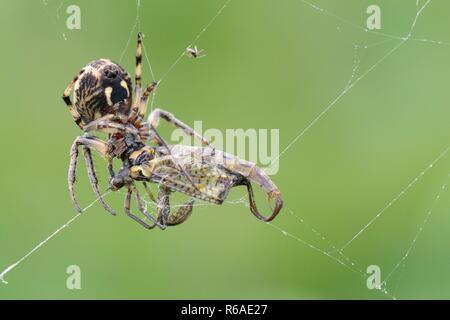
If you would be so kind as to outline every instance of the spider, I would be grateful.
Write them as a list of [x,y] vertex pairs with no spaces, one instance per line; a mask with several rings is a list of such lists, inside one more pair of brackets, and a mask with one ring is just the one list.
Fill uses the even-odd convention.
[[207,55],[203,53],[204,51],[203,49],[199,50],[198,50],[197,46],[192,47],[187,47],[185,53],[188,57],[193,58],[201,58],[206,56]]
[[[108,59],[101,59],[90,62],[74,77],[64,92],[63,98],[75,122],[85,133],[75,139],[71,147],[68,183],[70,196],[76,210],[82,212],[75,195],[75,186],[78,155],[81,147],[86,164],[90,184],[100,203],[106,211],[116,216],[115,211],[105,202],[99,189],[91,151],[95,149],[107,162],[110,176],[109,189],[113,191],[126,187],[128,191],[125,198],[124,211],[131,218],[146,228],[151,229],[157,226],[161,229],[182,223],[190,216],[195,198],[219,204],[223,202],[230,188],[236,185],[246,185],[249,193],[251,211],[261,220],[268,221],[274,218],[281,209],[282,203],[279,191],[267,176],[253,164],[221,152],[216,152],[207,140],[169,112],[158,108],[151,112],[146,122],[144,121],[149,97],[157,85],[156,81],[150,84],[141,92],[142,35],[138,32],[134,91],[129,74],[122,67]],[[161,118],[165,120],[201,142],[204,147],[168,146],[156,130]],[[276,198],[276,206],[270,218],[259,213],[254,202],[253,193],[249,179],[261,185],[271,198]],[[157,218],[153,217],[147,210],[135,184],[142,181],[147,196],[157,204]],[[189,200],[174,212],[170,213],[169,196],[172,191],[178,191],[190,196]],[[131,212],[131,199],[134,194],[138,210],[150,223],[145,221]],[[155,182],[159,184],[159,192],[156,200],[146,182]],[[108,140],[104,141],[90,134],[93,131],[108,133]],[[113,167],[113,158],[119,158],[123,163],[117,174]],[[199,154],[201,154],[201,161],[194,160]],[[156,148],[149,146],[149,142],[156,144]],[[223,161],[218,161],[216,156],[222,156]],[[74,99],[73,104],[70,97],[72,91]]]

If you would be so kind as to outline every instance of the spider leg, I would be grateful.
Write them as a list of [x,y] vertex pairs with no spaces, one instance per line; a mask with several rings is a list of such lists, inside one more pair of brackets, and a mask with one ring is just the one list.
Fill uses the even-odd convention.
[[109,133],[126,132],[137,134],[140,132],[132,126],[122,124],[114,121],[115,115],[107,115],[91,122],[83,127],[84,132],[96,131]]
[[151,201],[156,203],[156,200],[153,194],[145,181],[143,181],[143,185],[146,193],[147,193],[148,196]]
[[158,195],[158,200],[157,204],[158,210],[158,221],[164,225],[170,226],[174,226],[182,223],[187,220],[187,218],[191,215],[193,208],[194,199],[191,199],[184,204],[174,213],[170,214],[170,198],[169,200],[170,193],[170,189],[162,186]]
[[138,113],[137,117],[136,122],[141,123],[147,111],[148,99],[150,95],[155,89],[158,83],[157,82],[153,82],[149,85],[148,85],[142,96],[140,100]]
[[115,176],[114,168],[113,167],[113,163],[112,159],[109,159],[108,162],[108,166],[107,166],[110,176],[113,177]]
[[128,189],[128,192],[125,199],[124,209],[127,215],[135,221],[142,225],[144,228],[148,229],[152,229],[156,226],[156,222],[151,225],[148,224],[138,217],[130,212],[131,202],[132,189]]
[[131,111],[129,118],[132,122],[136,118],[138,114],[141,94],[141,86],[142,64],[142,35],[140,31],[138,34],[137,43],[136,60],[135,77],[135,81],[134,96]]
[[[187,134],[200,140],[204,145],[208,145],[212,149],[213,155],[215,152],[215,148],[210,145],[209,141],[199,134],[194,130],[190,127],[179,120],[171,113],[167,111],[158,108],[153,110],[149,116],[147,123],[144,124],[143,127],[148,128],[152,133],[153,139],[161,146],[165,147],[170,155],[171,155],[170,149],[162,138],[156,130],[156,126],[158,126],[160,118],[164,119],[176,127],[180,128]],[[176,159],[172,157],[173,161],[177,168],[186,178],[196,190],[200,192],[200,191],[189,175],[182,166],[177,163]]]
[[81,74],[86,70],[82,69],[74,78],[69,84],[65,90],[63,94],[62,98],[66,104],[71,114],[73,119],[78,126],[82,129],[83,129],[83,125],[82,120],[80,115],[76,109],[73,105],[70,98],[71,91],[73,90],[75,83],[78,79]]
[[99,152],[103,157],[108,158],[107,151],[107,144],[103,141],[94,137],[85,137],[81,136],[76,138],[72,145],[70,155],[70,164],[68,172],[68,184],[70,196],[73,203],[75,207],[78,212],[82,212],[77,200],[75,194],[74,186],[76,181],[76,172],[79,152],[78,147],[82,145],[92,148]]
[[150,129],[152,125],[155,129],[159,125],[159,121],[161,118],[165,120],[174,126],[183,130],[186,134],[199,140],[204,145],[213,148],[208,140],[198,133],[192,128],[178,119],[171,113],[167,111],[162,109],[156,108],[150,114],[147,120],[147,125]]
[[78,203],[77,199],[76,199],[74,187],[76,179],[76,172],[78,157],[78,145],[76,140],[72,145],[70,155],[70,164],[68,174],[68,184],[70,196],[73,204],[77,212],[82,212],[82,210]]
[[91,186],[99,201],[103,208],[107,211],[113,215],[116,215],[116,213],[104,200],[102,196],[98,187],[98,180],[96,175],[93,161],[91,152],[89,148],[85,145],[83,145],[83,150],[85,161],[87,166],[87,170]]
[[144,206],[142,202],[142,199],[139,192],[135,186],[133,185],[131,185],[130,189],[135,193],[135,197],[138,209],[147,219],[151,221],[162,230],[163,230],[167,227],[166,226],[159,223],[152,215],[148,213]]

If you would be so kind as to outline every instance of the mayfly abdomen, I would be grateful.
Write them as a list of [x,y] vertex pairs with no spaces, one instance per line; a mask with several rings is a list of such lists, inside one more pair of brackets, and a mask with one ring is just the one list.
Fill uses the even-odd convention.
[[[180,153],[175,153],[171,161],[167,161],[167,155],[149,162],[148,166],[151,167],[150,180],[164,185],[173,191],[177,191],[202,200],[217,204],[222,204],[228,194],[230,189],[234,186],[241,180],[240,176],[229,172],[210,157],[201,159],[191,154],[184,154],[180,157]],[[189,179],[180,172],[177,168],[177,164],[183,168]]]

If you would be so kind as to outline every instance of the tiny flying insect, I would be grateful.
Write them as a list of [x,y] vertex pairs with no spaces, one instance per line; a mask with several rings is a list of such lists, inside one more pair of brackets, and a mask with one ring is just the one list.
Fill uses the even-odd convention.
[[[223,203],[232,187],[242,185],[247,186],[250,210],[260,220],[269,221],[275,218],[281,209],[283,204],[279,190],[267,175],[254,164],[229,154],[214,149],[207,140],[172,114],[162,109],[154,109],[144,122],[149,96],[158,84],[154,81],[141,93],[142,47],[142,35],[138,32],[134,91],[129,74],[122,67],[108,59],[95,60],[86,65],[70,83],[64,92],[63,98],[75,122],[85,133],[75,139],[71,147],[68,177],[69,192],[76,211],[81,212],[74,190],[79,151],[81,147],[86,164],[89,180],[93,190],[104,209],[114,215],[115,211],[107,204],[100,193],[91,150],[97,151],[107,162],[110,176],[109,189],[115,191],[125,187],[127,191],[124,207],[125,214],[146,228],[151,229],[156,226],[162,229],[182,223],[191,215],[195,198],[217,204]],[[179,145],[168,146],[156,130],[160,119],[164,119],[187,134],[201,141],[204,147],[195,147]],[[275,198],[275,206],[270,216],[264,216],[258,212],[254,198],[251,182],[258,183],[268,195],[269,202]],[[176,191],[192,197],[174,212],[170,211],[169,194]],[[156,217],[148,212],[136,184],[142,182],[149,199],[155,203],[157,208]],[[133,194],[139,211],[144,218],[139,217],[131,212],[131,199]],[[152,182],[159,185],[159,191],[156,200],[146,182]],[[90,134],[94,131],[108,133],[108,140],[104,141]],[[113,167],[113,158],[121,159],[122,167],[116,172]],[[69,98],[73,90],[74,104]],[[157,145],[153,147],[146,143],[151,143]]]
[[198,50],[197,46],[193,46],[195,47],[187,47],[185,53],[188,57],[193,58],[201,58],[206,56],[203,49],[199,50]]

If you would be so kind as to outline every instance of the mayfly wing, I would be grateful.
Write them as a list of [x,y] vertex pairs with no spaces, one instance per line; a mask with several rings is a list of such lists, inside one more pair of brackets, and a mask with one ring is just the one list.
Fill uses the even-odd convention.
[[185,170],[183,167],[179,165],[177,161],[173,156],[169,147],[162,137],[159,134],[152,124],[150,124],[150,127],[154,134],[157,139],[161,145],[167,152],[172,158],[174,164],[178,170],[191,185],[192,188],[196,189],[196,191],[200,192],[200,190],[198,190],[198,187],[194,182],[190,176]]
[[[191,182],[186,178],[185,174],[182,174],[170,159],[167,155],[159,158],[165,161],[156,159],[152,160],[152,180],[158,183],[164,184],[172,189],[203,200],[219,204],[223,202],[228,194],[229,190],[237,183],[238,177],[226,171],[214,157],[207,153],[203,153],[205,148],[185,146],[170,146],[172,160],[182,167],[184,172],[190,177]],[[162,154],[166,154],[167,150],[156,150]],[[191,181],[195,183],[196,189],[192,186]]]

